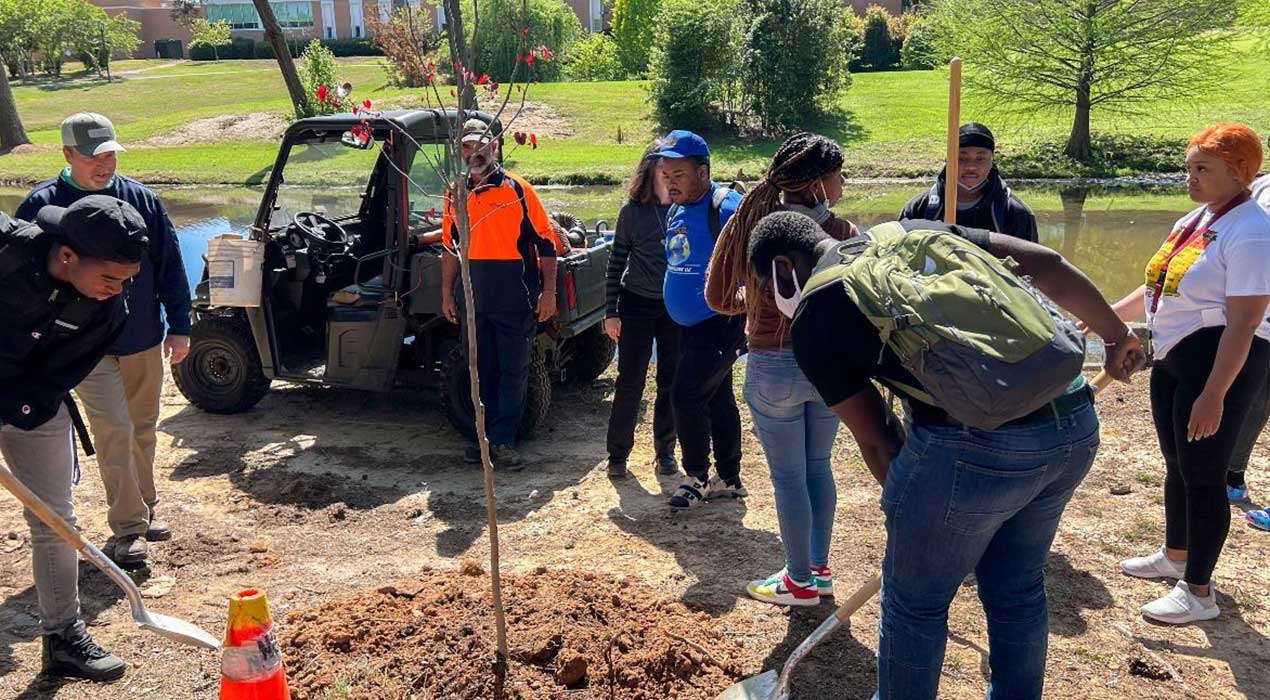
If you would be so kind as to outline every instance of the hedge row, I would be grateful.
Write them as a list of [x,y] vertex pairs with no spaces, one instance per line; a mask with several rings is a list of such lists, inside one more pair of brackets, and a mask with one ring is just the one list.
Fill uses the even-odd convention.
[[[190,60],[200,61],[233,59],[271,59],[275,57],[272,45],[264,40],[259,41],[242,37],[234,37],[230,45],[217,47],[215,51],[209,46],[199,45],[189,49]],[[321,44],[327,48],[337,57],[362,56],[383,56],[383,52],[373,45],[368,38],[344,39],[322,40]],[[309,41],[289,41],[287,43],[293,57],[298,58]]]

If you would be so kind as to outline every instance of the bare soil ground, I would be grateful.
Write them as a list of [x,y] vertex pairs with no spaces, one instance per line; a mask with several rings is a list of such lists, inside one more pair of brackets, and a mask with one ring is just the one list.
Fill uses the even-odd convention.
[[145,148],[171,147],[232,141],[279,141],[289,122],[280,115],[266,111],[246,114],[222,115],[195,120],[170,132],[150,137],[130,145]]
[[[153,545],[153,567],[139,575],[154,610],[188,618],[220,634],[228,595],[245,587],[264,587],[273,603],[297,699],[487,698],[490,638],[486,578],[460,572],[460,561],[485,562],[488,554],[481,474],[461,464],[462,442],[448,426],[430,393],[378,395],[281,385],[248,414],[219,418],[192,408],[170,385],[165,389],[158,470],[162,514],[173,524],[174,540]],[[533,462],[525,471],[496,477],[514,661],[507,686],[524,698],[642,698],[669,687],[663,697],[710,698],[734,678],[781,666],[793,647],[835,608],[830,604],[790,612],[745,599],[744,584],[782,566],[771,488],[760,448],[746,427],[744,475],[752,496],[675,515],[664,504],[675,480],[653,476],[651,439],[642,425],[631,479],[612,482],[604,475],[604,433],[612,388],[611,372],[590,387],[558,387],[548,431],[525,448]],[[1137,607],[1168,591],[1168,584],[1127,579],[1117,572],[1118,559],[1157,547],[1162,535],[1162,469],[1151,426],[1144,381],[1114,388],[1100,402],[1104,444],[1096,465],[1069,508],[1050,557],[1051,641],[1047,696],[1080,699],[1270,698],[1270,535],[1245,526],[1239,507],[1216,578],[1223,615],[1214,621],[1177,629],[1147,624]],[[106,698],[192,700],[216,697],[220,661],[215,654],[181,648],[133,629],[121,596],[103,576],[81,564],[83,610],[96,638],[133,665],[124,680],[108,686],[40,681],[38,629],[27,533],[15,500],[0,495],[0,698],[80,700]],[[880,565],[884,539],[878,494],[844,430],[834,459],[840,494],[832,562],[844,594]],[[795,673],[795,698],[868,698],[873,689],[878,605],[874,599]],[[942,698],[982,699],[986,684],[986,625],[970,581],[953,604]],[[87,459],[76,495],[81,527],[95,543],[107,537],[103,493],[93,460]],[[1254,498],[1270,496],[1270,449],[1263,440],[1249,474]],[[1112,485],[1130,485],[1129,495],[1111,496]]]

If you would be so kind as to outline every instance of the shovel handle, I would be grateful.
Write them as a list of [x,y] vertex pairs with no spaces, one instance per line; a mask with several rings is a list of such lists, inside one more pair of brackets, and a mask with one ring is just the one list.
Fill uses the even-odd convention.
[[1102,392],[1106,387],[1110,385],[1112,381],[1112,378],[1105,369],[1100,371],[1090,382],[1091,389],[1095,395]]
[[944,222],[951,225],[956,224],[959,169],[959,140],[961,105],[962,62],[961,58],[953,57],[949,63],[949,90],[946,161],[944,201]]
[[82,534],[58,515],[42,500],[24,484],[17,479],[5,466],[0,465],[0,484],[13,495],[26,508],[32,512],[42,521],[64,539],[70,543],[79,551],[83,551],[88,544]]
[[875,595],[880,590],[881,582],[881,575],[875,573],[867,582],[858,589],[845,601],[839,607],[835,614],[840,622],[844,622]]

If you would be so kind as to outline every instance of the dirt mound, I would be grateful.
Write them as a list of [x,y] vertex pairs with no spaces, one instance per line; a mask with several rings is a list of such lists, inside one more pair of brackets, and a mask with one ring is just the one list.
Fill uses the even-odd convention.
[[507,576],[503,578],[511,662],[505,680],[500,683],[493,669],[494,632],[488,580],[480,566],[469,561],[458,571],[426,572],[417,579],[395,583],[306,610],[291,611],[283,626],[283,647],[295,700],[317,700],[334,686],[350,699],[401,700],[413,698],[546,700],[552,698],[647,700],[708,700],[739,678],[741,649],[719,633],[708,616],[661,597],[656,590],[626,579],[542,567],[526,576]]
[[230,114],[198,119],[171,132],[154,136],[132,144],[126,145],[143,148],[156,147],[168,147],[242,140],[279,140],[286,128],[287,122],[277,114],[261,112],[241,115]]
[[[547,103],[527,99],[522,107],[519,94],[513,94],[503,112],[501,119],[509,132],[522,132],[535,134],[540,138],[566,139],[573,136],[575,132],[572,124]],[[493,99],[488,96],[481,96],[479,100],[480,109],[495,115],[503,104],[503,99]],[[508,137],[508,148],[514,145]]]

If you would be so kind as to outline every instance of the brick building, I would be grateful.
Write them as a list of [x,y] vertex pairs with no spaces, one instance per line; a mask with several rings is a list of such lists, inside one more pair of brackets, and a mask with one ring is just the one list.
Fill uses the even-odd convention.
[[[271,4],[284,32],[294,39],[320,38],[329,39],[357,38],[366,37],[369,19],[375,17],[386,20],[394,10],[408,3],[416,7],[420,6],[419,0],[271,0]],[[141,46],[136,54],[140,57],[155,57],[155,41],[162,39],[179,39],[186,48],[191,37],[188,31],[171,17],[171,0],[89,0],[112,14],[122,13],[141,24]],[[202,0],[202,12],[210,21],[225,20],[231,25],[233,35],[256,39],[263,39],[263,30],[251,0]],[[609,24],[611,13],[604,0],[565,0],[566,4],[577,14],[585,30],[602,32]],[[908,5],[908,0],[845,0],[857,13],[862,14],[867,6],[877,4],[896,14]],[[444,22],[443,13],[424,5],[430,20],[439,28]]]

